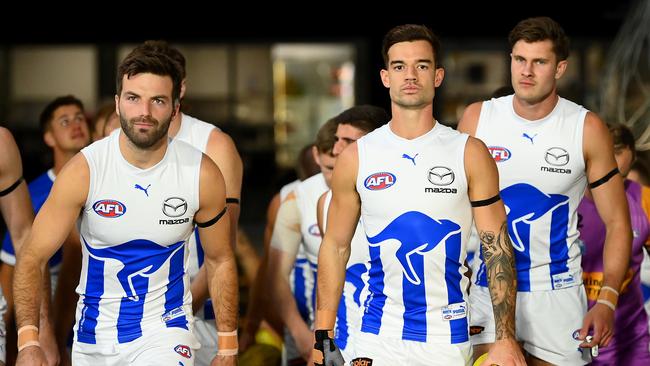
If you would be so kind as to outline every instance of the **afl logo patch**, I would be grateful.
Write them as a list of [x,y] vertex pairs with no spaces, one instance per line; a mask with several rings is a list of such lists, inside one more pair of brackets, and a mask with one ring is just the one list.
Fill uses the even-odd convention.
[[396,178],[394,174],[387,172],[378,172],[380,173],[375,173],[367,177],[364,182],[365,187],[370,190],[382,190],[390,187],[395,184]]
[[489,146],[488,149],[493,158],[497,163],[502,162],[509,160],[511,156],[511,152],[507,148],[499,146]]
[[316,237],[321,237],[321,234],[319,229],[318,224],[312,224],[308,229],[309,234]]
[[126,211],[126,206],[122,203],[116,200],[105,199],[95,202],[93,205],[93,210],[99,215],[106,218],[116,218],[122,216]]
[[439,186],[445,186],[449,185],[453,183],[455,179],[455,174],[450,168],[442,166],[437,166],[430,169],[428,175],[428,180],[433,184]]
[[165,215],[169,217],[179,217],[185,214],[187,210],[187,202],[183,198],[175,197],[170,197],[164,201],[162,210]]

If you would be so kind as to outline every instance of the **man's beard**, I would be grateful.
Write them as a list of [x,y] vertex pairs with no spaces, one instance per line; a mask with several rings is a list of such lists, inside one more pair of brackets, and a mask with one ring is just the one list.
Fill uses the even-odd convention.
[[[162,123],[150,116],[146,117],[140,116],[142,117],[132,118],[129,124],[123,114],[120,114],[120,122],[122,129],[126,135],[132,142],[135,146],[141,149],[149,149],[161,140],[167,136],[168,131],[172,117],[172,115],[164,121]],[[148,132],[144,133],[136,131],[135,122],[145,121],[153,124],[153,127]]]

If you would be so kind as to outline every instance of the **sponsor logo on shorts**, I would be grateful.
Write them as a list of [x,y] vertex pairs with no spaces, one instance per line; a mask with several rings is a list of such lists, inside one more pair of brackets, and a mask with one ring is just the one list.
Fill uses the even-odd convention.
[[356,358],[351,361],[351,366],[372,366],[373,362],[373,360],[369,358],[363,357],[359,357],[361,358]]
[[442,313],[442,319],[446,321],[457,319],[465,318],[467,313],[466,305],[465,301],[461,303],[449,304],[448,306],[442,307],[441,311]]
[[162,315],[162,321],[165,322],[165,323],[182,316],[185,316],[185,312],[182,306],[181,306],[167,312]]
[[469,332],[470,336],[477,335],[483,332],[485,328],[486,327],[480,326],[470,326],[469,328]]
[[188,359],[192,357],[191,348],[186,345],[178,344],[174,349],[174,351],[183,357],[188,358]]

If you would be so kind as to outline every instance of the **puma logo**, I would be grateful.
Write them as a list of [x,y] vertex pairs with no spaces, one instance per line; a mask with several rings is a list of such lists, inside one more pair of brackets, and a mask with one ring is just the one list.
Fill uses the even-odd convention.
[[538,135],[536,134],[532,136],[532,137],[526,133],[524,133],[523,132],[522,137],[526,138],[530,140],[531,144],[534,144],[534,138]]
[[411,157],[407,154],[403,154],[402,157],[403,158],[407,159],[412,161],[413,165],[416,166],[415,158],[419,155],[419,153],[417,154],[412,157]]
[[148,198],[148,190],[151,185],[150,183],[146,188],[144,188],[138,184],[135,184],[134,188],[136,189],[143,190],[141,191],[145,192],[145,193]]

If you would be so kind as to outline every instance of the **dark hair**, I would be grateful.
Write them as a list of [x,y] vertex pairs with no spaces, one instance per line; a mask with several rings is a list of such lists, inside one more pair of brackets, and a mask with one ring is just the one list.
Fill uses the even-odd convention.
[[385,66],[388,67],[388,51],[394,44],[402,42],[408,42],[422,40],[429,42],[431,45],[433,50],[435,66],[440,68],[440,51],[441,45],[438,38],[431,29],[424,25],[408,24],[393,27],[384,37],[382,47],[382,54]]
[[640,182],[641,184],[646,186],[650,185],[650,170],[645,162],[641,159],[635,159],[630,168],[630,171],[635,171],[638,173]]
[[[97,121],[101,119],[105,119],[105,123],[115,111],[115,102],[113,101],[102,105],[96,112],[92,122],[92,126],[93,132],[100,132],[100,134],[103,134],[103,131],[96,131],[97,125]],[[103,130],[103,125],[102,128]]]
[[334,146],[336,142],[336,138],[335,136],[338,124],[340,124],[333,118],[322,125],[317,133],[315,142],[314,144],[320,153],[326,153],[331,154]]
[[300,150],[296,167],[296,171],[298,178],[302,181],[320,172],[320,168],[314,159],[312,149],[315,145],[312,143],[305,146]]
[[40,123],[40,129],[44,134],[50,127],[50,123],[53,117],[55,112],[59,107],[64,106],[71,105],[75,105],[80,108],[83,113],[84,111],[84,107],[82,102],[77,98],[72,95],[67,95],[58,97],[46,105],[43,111],[41,112],[39,121]]
[[622,148],[629,148],[632,152],[634,158],[636,155],[635,139],[631,130],[626,126],[622,124],[609,124],[609,130],[613,140],[613,144],[615,149]]
[[340,114],[333,118],[338,124],[345,124],[350,125],[363,131],[366,133],[370,132],[380,127],[385,124],[390,120],[390,116],[383,108],[371,105],[360,105],[358,106],[354,106],[340,113]]
[[153,52],[157,52],[164,53],[175,61],[180,65],[181,69],[181,73],[182,79],[186,79],[186,60],[183,54],[175,48],[170,46],[167,41],[161,40],[148,40],[143,43],[142,47],[145,49],[149,49]]
[[122,90],[122,82],[125,75],[129,78],[132,76],[143,73],[149,73],[160,76],[169,76],[172,80],[173,84],[172,93],[172,99],[175,104],[180,101],[180,97],[182,78],[182,70],[181,65],[165,53],[157,51],[153,48],[142,44],[135,48],[121,63],[118,67],[116,79],[116,86],[117,94],[120,95]]
[[520,21],[511,31],[508,38],[511,48],[521,39],[528,43],[538,42],[548,40],[552,41],[553,47],[553,51],[557,57],[557,61],[561,61],[566,60],[569,56],[569,40],[561,26],[555,21],[548,17],[535,17]]

